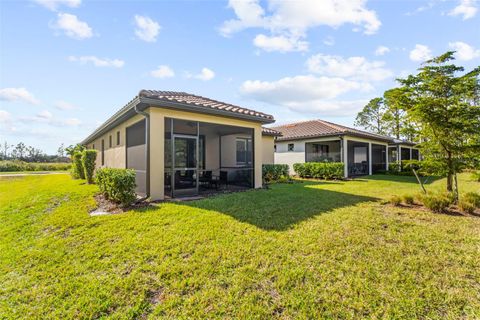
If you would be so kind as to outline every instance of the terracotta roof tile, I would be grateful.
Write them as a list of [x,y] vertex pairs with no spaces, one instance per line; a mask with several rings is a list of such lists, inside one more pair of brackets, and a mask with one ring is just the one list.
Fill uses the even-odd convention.
[[271,136],[277,136],[277,137],[282,135],[281,132],[278,131],[270,128],[262,127],[262,135]]
[[148,90],[143,90],[139,92],[139,97],[151,98],[152,99],[182,103],[189,105],[192,105],[230,112],[234,114],[242,114],[256,117],[270,121],[274,119],[272,115],[267,114],[246,108],[199,96],[183,92],[168,91]]
[[393,138],[371,133],[322,120],[316,119],[318,120],[312,120],[301,122],[282,125],[274,127],[271,128],[282,133],[282,136],[277,138],[278,141],[290,140],[294,140],[319,137],[324,136],[347,135],[351,135],[356,136],[389,142],[393,142]]

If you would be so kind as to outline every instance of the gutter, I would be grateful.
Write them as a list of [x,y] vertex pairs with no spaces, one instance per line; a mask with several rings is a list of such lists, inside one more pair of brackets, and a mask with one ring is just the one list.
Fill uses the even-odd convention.
[[147,199],[150,195],[150,116],[148,112],[138,110],[138,105],[134,105],[134,111],[138,114],[139,114],[145,117],[146,124],[145,127],[145,140],[146,148],[145,152],[146,164],[146,197]]

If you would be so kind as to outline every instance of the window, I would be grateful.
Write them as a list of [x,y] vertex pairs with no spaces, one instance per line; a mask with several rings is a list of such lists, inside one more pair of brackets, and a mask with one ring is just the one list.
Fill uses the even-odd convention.
[[237,138],[236,141],[236,161],[237,165],[242,165],[246,164],[251,163],[251,139],[243,138]]
[[101,161],[102,167],[105,163],[104,150],[104,141],[102,138],[101,143]]
[[117,131],[116,144],[119,145],[120,145],[120,131]]
[[109,148],[112,148],[112,137],[110,134],[109,139]]
[[95,149],[95,144],[92,144],[92,149]]
[[294,144],[292,143],[290,144],[288,144],[288,151],[294,151]]
[[277,150],[277,145],[275,143],[274,148],[274,152],[278,151]]

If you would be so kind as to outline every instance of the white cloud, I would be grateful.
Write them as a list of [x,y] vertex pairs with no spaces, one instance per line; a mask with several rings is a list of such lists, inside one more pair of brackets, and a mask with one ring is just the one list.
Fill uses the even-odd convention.
[[207,81],[212,80],[215,76],[215,72],[208,68],[204,67],[199,74],[191,75],[193,74],[188,73],[186,74],[187,78],[193,78],[198,79],[203,81]]
[[0,110],[0,123],[6,123],[10,122],[12,118],[10,113],[4,110]]
[[389,70],[384,67],[385,63],[381,61],[369,61],[363,57],[350,57],[345,59],[339,56],[335,56],[318,54],[313,56],[312,56],[307,60],[306,64],[310,72],[316,73],[328,76],[347,78],[364,81],[380,81],[390,77],[394,74]]
[[449,47],[454,50],[456,51],[455,56],[460,60],[468,61],[469,60],[480,57],[480,49],[476,49],[468,44],[463,42],[458,41],[458,42],[449,43]]
[[417,44],[416,44],[414,49],[410,51],[410,52],[409,56],[412,61],[420,61],[422,62],[428,60],[432,58],[432,53],[429,47],[425,45]]
[[91,63],[96,67],[108,67],[119,68],[123,67],[125,63],[123,60],[117,59],[99,58],[95,56],[82,56],[78,57],[74,56],[70,56],[69,55],[68,60],[72,62],[78,62],[82,64]]
[[449,12],[448,14],[452,16],[457,16],[461,15],[463,20],[466,20],[472,18],[476,15],[478,10],[477,5],[477,1],[475,0],[460,0],[458,5]]
[[292,77],[287,77],[274,81],[249,80],[244,82],[239,91],[245,96],[261,101],[273,104],[289,105],[293,103],[307,103],[311,101],[323,99],[332,99],[344,93],[354,90],[368,91],[372,87],[367,84],[335,77],[318,77],[311,75],[299,75]]
[[33,0],[37,3],[45,7],[50,10],[55,11],[56,11],[58,7],[64,5],[71,8],[76,8],[80,6],[81,2],[81,0]]
[[335,43],[335,38],[331,36],[329,36],[322,42],[326,45],[329,46],[333,46]]
[[36,117],[41,118],[39,119],[44,119],[48,120],[53,118],[53,114],[47,110],[43,110],[37,114]]
[[93,36],[93,31],[91,27],[87,23],[80,20],[74,15],[66,13],[58,13],[57,17],[57,21],[52,25],[52,28],[63,31],[68,37],[79,40],[89,38]]
[[308,50],[308,42],[301,40],[297,37],[289,37],[281,35],[279,36],[267,36],[263,34],[260,34],[255,37],[253,42],[255,46],[268,52],[275,51],[283,52],[296,51],[304,51]]
[[142,40],[148,42],[155,42],[161,28],[161,26],[155,21],[148,17],[139,15],[135,15],[134,18],[136,27],[135,31],[135,35]]
[[157,69],[150,72],[150,74],[152,77],[159,78],[170,78],[175,76],[173,69],[166,65],[160,65]]
[[78,126],[82,124],[82,123],[79,119],[75,118],[69,118],[67,119],[63,120],[62,119],[60,123],[64,126]]
[[351,116],[359,112],[368,102],[368,100],[350,100],[344,101],[340,100],[325,100],[321,99],[319,100],[312,100],[307,103],[301,102],[291,102],[286,105],[290,110],[298,112],[307,113],[319,113],[323,116]]
[[383,47],[382,45],[377,47],[374,54],[377,56],[382,56],[391,51],[390,50],[388,47],[384,46]]
[[0,100],[9,101],[15,102],[20,101],[26,102],[32,104],[38,104],[39,102],[33,95],[24,88],[3,88],[5,89],[0,89]]
[[78,108],[74,105],[65,101],[60,100],[60,101],[55,102],[54,107],[60,110],[74,110]]
[[[249,28],[262,28],[270,31],[272,36],[257,35],[255,44],[263,44],[260,48],[271,51],[302,51],[308,49],[308,44],[305,40],[308,29],[324,25],[336,28],[348,23],[363,28],[365,34],[374,34],[379,28],[381,24],[374,10],[368,10],[365,6],[366,0],[301,0],[293,1],[269,0],[267,7],[270,11],[268,15],[265,10],[260,4],[259,0],[229,0],[229,7],[235,11],[236,19],[225,21],[219,31],[225,36],[230,36],[234,33]],[[265,44],[269,40],[269,45]]]

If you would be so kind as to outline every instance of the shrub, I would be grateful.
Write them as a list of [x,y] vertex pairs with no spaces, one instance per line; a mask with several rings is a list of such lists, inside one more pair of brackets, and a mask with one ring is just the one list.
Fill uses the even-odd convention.
[[342,179],[344,175],[344,164],[341,162],[308,162],[306,163],[297,163],[293,165],[295,171],[298,176],[302,178],[329,179]]
[[410,195],[404,195],[403,198],[403,200],[406,204],[413,205],[415,201],[414,200],[414,196]]
[[431,210],[431,211],[440,213],[445,211],[452,203],[453,202],[452,197],[451,195],[445,194],[431,194],[427,195],[422,196],[422,202],[424,206]]
[[0,161],[0,172],[8,172],[31,171],[63,171],[68,170],[72,167],[70,163],[28,163],[23,161],[17,160],[12,161]]
[[399,206],[401,203],[402,199],[401,197],[397,195],[394,195],[390,197],[389,202],[391,204],[395,206]]
[[473,203],[464,199],[460,199],[458,203],[458,206],[461,211],[467,213],[471,214],[475,212],[476,207]]
[[465,194],[464,194],[462,198],[463,199],[468,202],[469,202],[475,206],[476,208],[480,208],[480,194],[473,192],[469,192]]
[[72,177],[75,179],[85,179],[84,168],[83,170],[82,159],[82,154],[81,152],[77,152],[73,155],[72,164]]
[[281,179],[289,176],[289,166],[285,164],[264,164],[262,167],[262,174],[264,181],[268,182],[275,181],[280,181]]
[[130,205],[136,198],[135,189],[135,171],[131,169],[103,168],[99,168],[96,173],[95,178],[100,190],[106,198],[126,206]]
[[86,179],[88,184],[92,184],[93,182],[93,174],[94,174],[97,151],[93,149],[87,149],[82,152],[81,163],[82,161],[82,166],[84,170],[84,175]]

